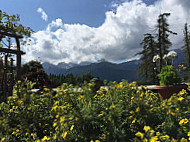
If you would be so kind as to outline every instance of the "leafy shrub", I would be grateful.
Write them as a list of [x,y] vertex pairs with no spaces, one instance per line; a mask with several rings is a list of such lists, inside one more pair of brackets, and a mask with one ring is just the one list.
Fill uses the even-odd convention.
[[160,73],[159,75],[158,73],[158,76],[160,80],[160,85],[173,85],[179,83],[181,83],[181,79],[179,75],[178,76],[178,71],[175,69],[174,68],[172,65],[165,65],[162,69]]
[[106,88],[100,88],[98,91],[94,92],[95,83],[86,83],[80,88],[66,84],[60,85],[56,94],[47,88],[38,93],[31,93],[32,84],[28,82],[24,84],[18,83],[15,87],[14,95],[8,98],[6,102],[1,103],[0,108],[1,112],[0,121],[0,135],[1,141],[11,142],[24,141],[30,141],[43,142],[47,141],[56,142],[69,141],[110,142],[143,141],[154,140],[162,141],[183,140],[188,139],[190,135],[190,125],[189,121],[190,115],[190,97],[186,91],[184,90],[178,94],[174,94],[170,99],[162,101],[158,98],[157,94],[150,91],[142,87],[138,88],[136,82],[130,83],[124,81],[119,83],[115,82],[111,82]]

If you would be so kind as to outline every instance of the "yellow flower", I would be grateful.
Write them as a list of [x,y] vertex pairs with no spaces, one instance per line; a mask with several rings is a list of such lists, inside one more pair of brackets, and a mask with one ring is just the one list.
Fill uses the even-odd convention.
[[113,108],[117,107],[113,104],[111,106],[111,108],[115,109]]
[[74,125],[72,125],[70,129],[70,131],[72,131],[74,127]]
[[100,140],[95,140],[95,142],[100,142]]
[[155,131],[154,130],[150,130],[149,132],[150,134],[148,135],[153,136]]
[[58,106],[57,105],[53,106],[54,107],[50,110],[52,111],[56,110]]
[[160,132],[156,132],[156,135],[159,136],[160,134]]
[[171,112],[171,115],[174,116],[175,116],[175,113]]
[[170,138],[168,135],[164,135],[166,136],[162,136],[159,138],[163,141]]
[[57,113],[56,118],[59,118],[59,115]]
[[64,140],[65,139],[67,135],[67,132],[64,132],[63,135]]
[[131,100],[135,99],[134,98],[134,97],[135,96],[131,97]]
[[59,104],[59,101],[57,101],[56,100],[55,105]]
[[50,138],[46,136],[44,136],[42,140],[42,142],[50,140]]
[[138,132],[135,134],[138,138],[139,136],[142,140],[144,136],[144,134],[140,132],[139,132]]
[[57,135],[55,134],[53,137],[54,141],[55,140],[57,139]]
[[64,122],[65,121],[65,117],[63,116],[61,116],[60,119],[60,123]]
[[188,142],[187,139],[183,138],[181,138],[180,142]]
[[181,125],[185,124],[189,122],[187,118],[180,120],[179,125]]
[[56,127],[57,125],[56,121],[54,124],[53,122],[53,127]]
[[104,115],[102,113],[97,116],[100,117]]
[[150,142],[159,142],[161,141],[158,141],[158,137],[156,136],[152,137],[151,136]]
[[5,137],[4,136],[1,140],[1,142],[4,142],[5,141]]
[[13,130],[12,135],[15,135],[16,133],[16,131],[14,131]]
[[144,126],[144,131],[146,132],[150,130],[150,127],[148,126]]
[[185,98],[182,97],[179,97],[178,100],[181,101]]
[[132,122],[133,125],[136,121],[136,117]]
[[36,142],[40,142],[39,138],[38,140],[34,141]]
[[19,81],[18,79],[18,83],[21,83],[20,79]]
[[73,118],[74,117],[69,117],[69,120],[72,120]]
[[187,135],[188,136],[190,137],[190,130]]
[[145,138],[144,137],[143,142],[148,142],[148,140],[149,139]]
[[13,109],[10,109],[9,112],[13,112]]
[[56,127],[55,130],[56,132],[58,129],[58,127]]
[[140,110],[140,108],[138,106],[136,109],[136,112],[139,112]]
[[80,100],[84,98],[84,96],[80,96],[78,99]]
[[51,91],[47,88],[44,88],[44,91],[48,91],[46,92]]
[[88,85],[90,88],[93,84],[92,83],[88,83]]
[[135,111],[130,111],[130,114],[133,114],[134,112]]
[[178,95],[183,96],[186,92],[187,91],[183,89],[183,90],[178,93]]
[[117,88],[122,88],[123,86],[122,81],[121,83],[117,85]]
[[76,116],[75,121],[78,121],[80,119],[77,117]]

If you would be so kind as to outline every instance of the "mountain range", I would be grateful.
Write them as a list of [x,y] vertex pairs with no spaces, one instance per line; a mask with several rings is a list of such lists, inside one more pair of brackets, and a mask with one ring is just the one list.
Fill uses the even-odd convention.
[[[140,66],[141,61],[139,60],[133,60],[131,61],[118,64],[105,61],[106,60],[101,60],[95,63],[85,62],[83,62],[79,64],[70,63],[66,63],[62,62],[56,65],[51,64],[47,62],[45,62],[42,64],[44,69],[47,74],[53,74],[57,75],[61,74],[66,75],[71,73],[74,75],[80,75],[85,73],[88,72],[94,77],[98,77],[102,80],[106,80],[111,81],[115,80],[116,81],[120,81],[123,79],[128,80],[129,82],[133,81],[137,80],[136,81],[140,79],[137,75],[138,69],[139,64]],[[177,64],[185,62],[184,61],[183,51],[180,49],[176,49],[178,50],[174,50],[177,52],[178,56],[174,61],[174,66],[177,66]]]

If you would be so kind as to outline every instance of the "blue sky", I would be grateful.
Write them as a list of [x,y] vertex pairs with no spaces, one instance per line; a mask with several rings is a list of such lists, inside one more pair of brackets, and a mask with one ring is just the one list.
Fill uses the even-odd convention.
[[[85,24],[89,26],[96,27],[100,26],[104,21],[105,19],[105,12],[114,9],[111,5],[114,3],[120,4],[125,0],[2,0],[1,2],[0,9],[10,14],[19,14],[21,18],[21,22],[25,25],[30,27],[36,31],[43,29],[47,26],[48,23],[57,18],[61,18],[63,21],[63,23],[72,24],[76,23]],[[40,14],[36,12],[39,7],[43,9],[46,13],[48,16],[48,21],[46,22],[44,21],[40,18]],[[155,0],[146,0],[144,1],[148,4],[154,3]]]
[[183,44],[183,29],[185,22],[190,23],[190,0],[129,0],[131,1],[125,0],[1,0],[0,9],[10,14],[20,14],[21,22],[24,25],[32,28],[36,32],[29,38],[31,39],[30,46],[24,46],[22,49],[27,53],[23,57],[24,61],[28,61],[41,58],[39,59],[43,62],[49,62],[57,65],[60,62],[69,62],[78,63],[86,61],[95,62],[100,59],[104,59],[111,62],[118,62],[127,61],[136,58],[135,54],[143,49],[139,44],[143,40],[143,35],[148,32],[155,34],[158,15],[165,12],[170,12],[171,16],[167,19],[171,29],[179,34],[176,36],[170,36],[173,45],[170,49],[180,48]]

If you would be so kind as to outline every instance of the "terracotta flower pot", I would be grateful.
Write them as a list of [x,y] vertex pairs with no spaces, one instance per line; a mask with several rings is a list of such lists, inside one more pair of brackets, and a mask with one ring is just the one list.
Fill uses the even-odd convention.
[[153,88],[157,90],[158,90],[159,98],[160,96],[161,100],[168,99],[175,93],[178,93],[183,89],[187,90],[188,86],[189,85],[183,84],[179,84],[175,85],[163,86],[157,86],[157,85]]

